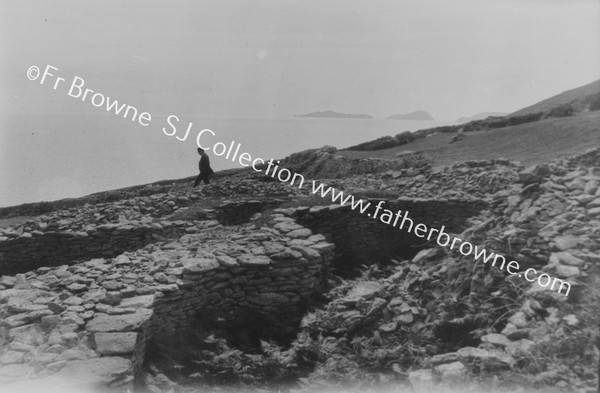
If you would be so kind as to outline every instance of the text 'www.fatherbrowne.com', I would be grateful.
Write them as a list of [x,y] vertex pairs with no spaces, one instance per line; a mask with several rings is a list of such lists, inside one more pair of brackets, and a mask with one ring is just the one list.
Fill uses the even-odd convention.
[[506,270],[509,274],[523,277],[530,282],[537,282],[541,287],[563,293],[568,296],[572,285],[568,282],[544,273],[539,274],[534,267],[521,271],[519,262],[512,260],[508,261],[503,255],[492,252],[445,232],[445,225],[438,229],[430,227],[422,223],[415,223],[409,216],[409,211],[396,210],[396,212],[383,208],[385,201],[379,201],[370,212],[371,203],[354,197],[351,193],[345,195],[343,191],[337,190],[322,183],[317,184],[313,179],[312,184],[312,194],[325,198],[329,197],[333,203],[338,203],[342,206],[348,206],[352,209],[363,214],[368,211],[367,216],[399,229],[404,230],[428,241],[434,239],[439,246],[447,247],[451,250],[456,250],[465,256],[473,255],[474,260],[496,267],[502,271]]
[[[440,228],[430,228],[422,223],[415,223],[409,216],[409,212],[398,210],[394,212],[383,207],[386,201],[379,201],[373,209],[371,202],[355,198],[352,194],[348,194],[322,183],[311,180],[311,193],[325,199],[330,198],[332,203],[350,207],[353,211],[357,211],[381,222],[430,241],[435,238],[437,245],[455,250],[466,256],[472,255],[475,260],[495,267],[512,275],[523,277],[530,282],[537,282],[540,286],[562,293],[564,288],[567,297],[571,289],[571,283],[543,273],[539,274],[531,267],[522,272],[518,261],[513,260],[507,261],[503,255],[492,252],[471,243],[452,236],[445,232],[445,225]],[[99,108],[145,127],[149,126],[153,116],[147,111],[139,111],[137,107],[124,103],[92,89],[87,86],[85,80],[77,75],[69,80],[58,75],[59,68],[49,65],[42,70],[36,65],[27,68],[27,78],[32,81],[39,81],[39,85],[51,85],[53,90],[66,90],[68,96],[90,104],[94,107]],[[255,171],[264,173],[280,181],[302,189],[306,182],[302,175],[279,166],[280,162],[271,158],[268,162],[259,157],[253,157],[249,152],[240,152],[242,144],[234,142],[209,141],[207,147],[203,144],[209,136],[216,137],[216,133],[209,129],[201,129],[196,136],[196,144],[205,150],[211,150],[214,155],[233,161],[244,167],[252,167]],[[185,142],[193,129],[193,123],[189,122],[183,137],[178,134],[177,126],[180,119],[175,115],[169,115],[166,119],[169,128],[162,127],[163,134],[174,137]]]

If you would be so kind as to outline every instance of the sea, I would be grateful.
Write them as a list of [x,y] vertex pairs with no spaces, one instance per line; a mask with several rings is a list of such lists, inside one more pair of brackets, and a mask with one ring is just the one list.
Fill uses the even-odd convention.
[[[201,135],[200,142],[204,147],[212,147],[219,141],[228,147],[233,143],[239,150],[238,156],[245,152],[253,158],[278,159],[298,151],[330,145],[343,148],[384,136],[438,126],[446,123],[435,121],[415,121],[379,119],[317,118],[296,117],[264,119],[242,118],[210,118],[186,115],[168,118],[169,114],[153,116],[147,126],[109,113],[64,113],[15,114],[2,116],[0,126],[0,207],[83,196],[91,193],[170,179],[179,179],[197,174],[197,134],[204,129],[212,130]],[[216,156],[212,151],[208,152],[214,171],[241,167],[239,162]],[[189,126],[188,138],[183,140]]]

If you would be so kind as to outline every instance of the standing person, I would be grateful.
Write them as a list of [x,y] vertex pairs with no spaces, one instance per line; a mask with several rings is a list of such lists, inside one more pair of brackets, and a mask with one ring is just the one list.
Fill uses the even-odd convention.
[[195,179],[194,187],[198,186],[201,180],[203,180],[204,184],[209,184],[209,176],[213,174],[214,172],[210,166],[210,162],[208,156],[202,148],[198,148],[197,150],[200,156],[199,167],[200,174]]

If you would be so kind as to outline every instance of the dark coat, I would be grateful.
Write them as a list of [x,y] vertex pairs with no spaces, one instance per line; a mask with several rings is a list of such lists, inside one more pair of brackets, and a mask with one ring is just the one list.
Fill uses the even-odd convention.
[[210,166],[210,163],[209,158],[207,154],[203,154],[200,159],[199,164],[199,169],[202,174],[210,175],[214,173],[214,172]]

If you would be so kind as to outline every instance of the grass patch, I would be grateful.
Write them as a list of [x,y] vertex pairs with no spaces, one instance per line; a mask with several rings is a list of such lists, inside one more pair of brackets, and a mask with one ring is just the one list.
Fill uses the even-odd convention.
[[456,133],[441,133],[422,138],[395,148],[369,152],[349,151],[340,151],[336,153],[350,158],[373,157],[386,157],[395,156],[399,151],[408,150],[422,153],[431,158],[435,167],[439,167],[469,160],[486,160],[502,158],[519,161],[526,165],[530,165],[548,161],[559,158],[577,154],[599,144],[599,136],[600,111],[581,113],[573,117],[559,118],[552,118],[530,123],[487,131],[465,133],[465,139],[455,143],[449,143]]

